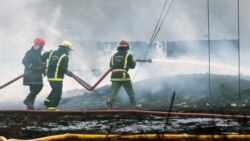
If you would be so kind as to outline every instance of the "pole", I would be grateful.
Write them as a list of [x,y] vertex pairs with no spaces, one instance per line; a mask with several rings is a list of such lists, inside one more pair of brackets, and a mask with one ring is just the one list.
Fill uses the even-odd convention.
[[209,79],[209,83],[208,81],[209,89],[209,93],[210,97],[212,97],[211,90],[211,51],[210,36],[210,11],[209,0],[207,0],[207,9],[208,13],[207,11],[208,16],[207,14],[208,20],[208,58],[209,64],[209,68],[208,72],[209,71],[208,73],[209,77],[208,75]]
[[166,117],[165,125],[164,129],[166,130],[167,125],[169,118],[172,108],[174,101],[176,92],[174,90],[172,97],[170,105],[167,116]]
[[238,11],[238,86],[239,90],[238,88],[239,92],[239,100],[241,100],[241,69],[240,71],[241,65],[240,50],[240,12],[239,14],[240,10],[239,0],[237,1]]

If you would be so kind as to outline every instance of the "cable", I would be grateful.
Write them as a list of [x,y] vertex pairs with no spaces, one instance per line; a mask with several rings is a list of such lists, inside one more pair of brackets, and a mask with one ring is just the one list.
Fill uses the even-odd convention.
[[[169,12],[170,8],[171,8],[174,1],[175,0],[172,0],[172,1],[167,10],[166,11],[166,12],[163,17],[162,19],[163,12],[165,11],[165,10],[167,2],[167,0],[166,0],[164,4],[164,6],[159,18],[155,27],[155,29],[152,35],[149,43],[147,47],[147,49],[145,53],[144,58],[146,58],[150,48],[151,48],[152,45],[160,30],[162,25],[165,20],[166,17]],[[141,62],[133,78],[133,80],[134,80],[142,64]]]
[[[149,45],[144,56],[144,58],[146,58],[150,48],[151,48],[152,45],[160,30],[166,18],[167,14],[168,14],[171,7],[174,1],[175,0],[172,0],[164,16],[161,21],[160,25],[157,30],[157,31],[153,33],[156,33],[152,35]],[[167,2],[167,0],[166,0],[166,4]]]
[[155,35],[156,36],[154,36],[152,41],[154,41],[156,37],[164,22],[166,17],[169,12],[170,8],[172,5],[174,1],[175,0],[171,0],[173,1],[170,3],[169,9],[168,7],[167,11],[164,16],[163,20],[162,20],[160,25]]
[[165,0],[164,6],[161,13],[156,25],[153,33],[151,37],[150,42],[152,42],[153,36],[155,33],[159,24],[161,18],[167,3],[167,0]]

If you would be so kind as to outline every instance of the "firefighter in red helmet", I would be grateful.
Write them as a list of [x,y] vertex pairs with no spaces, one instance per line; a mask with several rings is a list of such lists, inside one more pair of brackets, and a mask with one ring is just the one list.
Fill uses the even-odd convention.
[[34,108],[34,104],[36,96],[37,96],[42,89],[43,85],[43,74],[45,70],[45,67],[43,63],[42,62],[42,58],[41,53],[43,48],[45,44],[45,40],[41,37],[36,37],[33,42],[33,46],[26,52],[24,58],[22,59],[22,63],[25,67],[25,72],[31,71],[32,72],[24,76],[23,81],[23,85],[28,85],[30,90],[29,94],[27,96],[23,102],[27,107],[28,110],[33,110]]
[[108,96],[107,104],[107,108],[110,109],[112,109],[114,100],[121,86],[126,90],[127,94],[129,97],[132,108],[137,108],[137,106],[135,100],[135,95],[130,78],[128,71],[130,69],[134,69],[136,65],[136,61],[134,60],[133,59],[133,55],[128,52],[128,51],[130,48],[128,41],[124,40],[121,40],[119,43],[117,50],[117,51],[111,58],[110,62],[110,66],[113,70],[112,69],[111,80],[112,84],[111,86],[111,90]]

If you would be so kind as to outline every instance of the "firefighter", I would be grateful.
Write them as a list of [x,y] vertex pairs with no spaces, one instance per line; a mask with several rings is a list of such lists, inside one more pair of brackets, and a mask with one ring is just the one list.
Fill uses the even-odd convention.
[[27,107],[28,110],[34,110],[34,104],[36,96],[37,96],[42,89],[43,85],[43,74],[45,70],[45,65],[43,65],[42,61],[42,57],[41,52],[45,44],[45,40],[41,37],[36,37],[33,42],[34,44],[26,53],[23,59],[22,58],[22,63],[25,67],[25,73],[27,72],[31,72],[24,76],[23,81],[23,85],[28,85],[30,90],[29,94],[27,96],[23,102]]
[[47,59],[47,77],[50,85],[52,89],[50,93],[46,99],[45,98],[44,104],[48,109],[49,110],[56,110],[57,107],[61,98],[62,94],[63,83],[64,75],[72,76],[72,71],[71,73],[68,69],[68,65],[69,59],[68,55],[71,50],[73,50],[72,45],[72,43],[68,41],[63,41],[63,42],[60,46],[59,44],[59,49],[55,51],[50,51],[43,54],[43,60],[46,61]]
[[136,65],[135,59],[134,61],[133,59],[133,55],[132,55],[127,51],[130,49],[128,41],[124,40],[121,40],[119,43],[117,50],[117,51],[111,58],[110,62],[110,66],[113,70],[112,69],[111,80],[112,84],[111,86],[111,90],[108,96],[107,104],[107,108],[110,109],[112,109],[114,100],[121,86],[126,90],[127,94],[129,97],[130,102],[132,106],[132,108],[137,108],[137,106],[135,100],[135,95],[130,78],[128,71],[130,69],[134,69]]

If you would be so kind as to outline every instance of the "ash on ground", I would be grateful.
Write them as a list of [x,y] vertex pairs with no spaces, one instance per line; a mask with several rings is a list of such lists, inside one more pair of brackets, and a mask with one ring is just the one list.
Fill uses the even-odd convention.
[[[154,78],[132,83],[136,94],[136,102],[142,105],[142,109],[147,110],[159,110],[168,111],[171,101],[173,92],[176,92],[172,111],[181,112],[200,112],[207,113],[230,114],[249,114],[250,98],[250,79],[247,77],[241,79],[241,86],[239,94],[238,76],[222,75],[211,75],[210,90],[209,89],[208,74],[194,74],[190,75],[184,75],[166,76],[159,78]],[[59,105],[59,109],[73,110],[94,109],[106,109],[106,104],[107,96],[110,90],[110,84],[90,92],[82,91],[82,93],[76,96],[64,98]],[[114,109],[131,109],[128,97],[124,89],[121,89],[117,95],[114,104]],[[38,106],[39,110],[44,108],[42,101]],[[79,94],[79,89],[75,91]],[[75,93],[72,90],[71,93]]]

